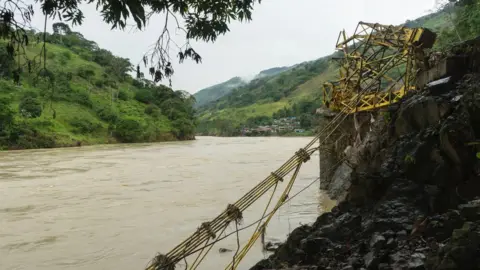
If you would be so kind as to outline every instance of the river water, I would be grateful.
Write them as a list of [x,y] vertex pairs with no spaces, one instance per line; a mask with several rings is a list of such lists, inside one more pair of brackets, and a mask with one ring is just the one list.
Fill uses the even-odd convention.
[[[28,269],[47,270],[74,269],[83,270],[116,269],[125,270],[142,269],[157,252],[165,253],[189,236],[201,223],[212,219],[225,209],[228,203],[232,203],[287,160],[294,152],[308,143],[311,138],[225,138],[199,137],[196,141],[149,144],[113,145],[58,149],[0,152],[0,270],[13,270]],[[318,190],[318,182],[285,205],[273,219],[267,229],[266,240],[283,240],[297,225],[313,222],[318,215],[331,207],[332,203]],[[237,249],[237,238],[233,236],[216,244],[199,269],[223,269],[231,260],[233,253],[218,253],[219,248]],[[304,164],[291,194],[300,190],[318,177],[318,154]],[[244,226],[260,217],[269,198],[265,196],[244,213]],[[261,250],[261,243],[256,243],[238,269],[245,269],[267,256]],[[241,245],[246,242],[252,230],[244,230],[239,235]],[[278,195],[282,190],[285,183],[279,186]]]

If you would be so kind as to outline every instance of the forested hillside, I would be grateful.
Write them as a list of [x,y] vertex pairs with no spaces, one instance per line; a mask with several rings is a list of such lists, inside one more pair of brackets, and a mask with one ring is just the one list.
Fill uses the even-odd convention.
[[[335,79],[337,75],[337,68],[336,63],[332,58],[341,56],[337,51],[333,54],[310,62],[299,64],[288,70],[277,75],[253,80],[249,83],[230,90],[228,94],[211,103],[201,106],[198,110],[199,122],[197,131],[202,134],[226,136],[239,135],[243,128],[253,128],[264,125],[270,125],[277,119],[288,117],[296,117],[300,123],[299,128],[310,130],[316,126],[315,110],[321,106],[321,89],[324,82]],[[436,48],[444,46],[455,41],[453,26],[459,7],[449,7],[439,11],[405,23],[408,27],[428,27],[439,34]],[[333,49],[335,40],[331,40]]]
[[10,40],[2,40],[0,50],[0,148],[7,149],[55,147],[88,144],[120,142],[146,142],[194,138],[195,122],[193,107],[194,99],[184,91],[174,91],[168,87],[154,84],[142,76],[137,80],[128,74],[135,70],[129,60],[115,56],[107,50],[99,48],[95,42],[85,39],[81,33],[71,31],[67,24],[57,23],[53,25],[53,33],[37,33],[30,31],[24,36],[30,41],[21,50],[24,54],[13,59],[13,46]]
[[[234,89],[249,83],[249,80],[238,77],[235,77],[223,82],[198,91],[194,95],[196,102],[194,106],[196,108],[207,106],[216,101],[222,97],[228,95]],[[257,74],[253,79],[257,79],[276,75],[289,69],[289,67],[277,67],[264,70]]]
[[194,107],[197,108],[207,105],[211,102],[215,101],[224,96],[229,94],[232,90],[239,86],[248,83],[240,77],[234,77],[222,83],[211,86],[207,88],[201,90],[194,94],[195,99],[196,101]]

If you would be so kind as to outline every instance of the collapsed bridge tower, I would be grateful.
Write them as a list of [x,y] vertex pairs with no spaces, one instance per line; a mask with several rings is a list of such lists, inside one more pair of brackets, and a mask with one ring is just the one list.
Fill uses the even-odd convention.
[[323,89],[323,101],[327,108],[345,113],[352,113],[371,110],[389,105],[396,102],[407,93],[417,89],[416,82],[417,73],[428,68],[428,63],[425,50],[432,48],[436,38],[436,34],[425,28],[409,28],[401,26],[390,26],[372,23],[360,22],[351,38],[347,36],[345,30],[341,31],[337,40],[336,49],[344,54],[339,63],[339,80],[325,83]]

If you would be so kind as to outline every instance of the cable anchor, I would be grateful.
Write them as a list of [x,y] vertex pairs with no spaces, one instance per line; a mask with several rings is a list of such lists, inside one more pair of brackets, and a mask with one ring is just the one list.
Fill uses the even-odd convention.
[[283,177],[281,177],[278,173],[274,172],[271,172],[272,177],[278,182],[283,182]]
[[299,159],[300,157],[300,160],[304,163],[305,163],[310,160],[310,156],[306,150],[302,148],[301,148],[294,154],[296,154]]

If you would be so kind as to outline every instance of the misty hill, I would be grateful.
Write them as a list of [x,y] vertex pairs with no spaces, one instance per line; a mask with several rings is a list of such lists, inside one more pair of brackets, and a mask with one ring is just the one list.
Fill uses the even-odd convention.
[[[206,88],[201,90],[194,94],[196,101],[194,107],[197,108],[204,106],[210,103],[215,101],[224,96],[230,94],[231,90],[232,90],[241,86],[248,84],[252,79],[238,77],[234,77],[226,81]],[[254,80],[260,78],[276,75],[290,68],[288,67],[275,67],[260,72],[252,78]]]

